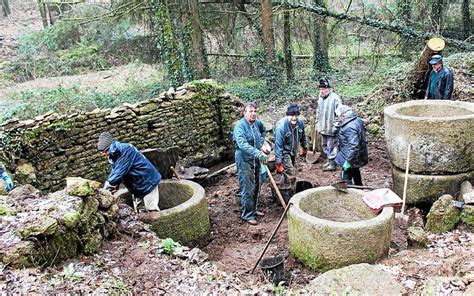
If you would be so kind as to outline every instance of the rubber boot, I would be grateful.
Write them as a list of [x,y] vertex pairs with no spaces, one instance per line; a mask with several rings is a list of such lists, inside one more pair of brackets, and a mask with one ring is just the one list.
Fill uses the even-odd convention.
[[337,166],[334,160],[331,160],[329,164],[323,168],[323,171],[335,171],[337,168]]

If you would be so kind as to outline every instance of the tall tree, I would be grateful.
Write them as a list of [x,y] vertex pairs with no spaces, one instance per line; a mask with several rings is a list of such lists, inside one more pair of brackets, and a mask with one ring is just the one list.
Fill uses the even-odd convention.
[[5,17],[9,15],[10,13],[11,15],[11,11],[9,5],[8,0],[1,0],[1,3],[3,14]]
[[182,63],[178,47],[176,35],[170,15],[170,12],[167,0],[154,0],[153,2],[156,15],[156,23],[159,34],[159,38],[158,45],[162,53],[162,61],[165,67],[169,79],[172,86],[178,86],[184,83],[184,77],[182,71]]
[[433,0],[432,4],[431,13],[431,28],[433,32],[437,32],[438,33],[442,31],[444,24],[444,12],[446,8],[447,5],[446,0]]
[[[329,69],[328,43],[327,36],[327,26],[326,17],[319,15],[314,16],[313,43],[313,70],[316,75],[320,73],[326,73]],[[326,9],[326,6],[323,0],[312,0],[314,5]]]
[[190,30],[192,50],[192,65],[194,65],[194,78],[199,79],[205,78],[209,77],[209,73],[207,57],[205,53],[205,48],[202,28],[201,27],[199,12],[198,7],[198,0],[187,0],[188,7],[191,17],[191,23]]
[[470,10],[470,0],[463,0],[462,10],[463,22],[463,36],[465,39],[469,38],[469,37],[471,33],[470,29],[471,25]]
[[261,0],[261,13],[262,23],[263,43],[265,48],[266,58],[266,70],[265,77],[266,75],[267,86],[270,91],[275,91],[277,88],[277,77],[275,63],[274,35],[273,34],[272,8],[272,4],[271,0]]
[[290,17],[290,13],[288,8],[286,5],[284,13],[284,47],[285,63],[287,75],[287,81],[291,81],[295,78],[294,77],[292,58],[292,53],[291,36]]

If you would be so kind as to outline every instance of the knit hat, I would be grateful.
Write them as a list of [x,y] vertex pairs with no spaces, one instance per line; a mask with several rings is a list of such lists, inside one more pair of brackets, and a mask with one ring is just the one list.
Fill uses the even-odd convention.
[[298,105],[294,103],[292,103],[288,106],[286,114],[288,116],[295,114],[300,115],[300,109]]
[[319,88],[331,88],[331,86],[327,78],[321,78],[319,81]]
[[436,54],[437,55],[433,55],[430,60],[429,63],[431,65],[442,63],[442,59],[443,59],[442,55]]
[[98,143],[98,147],[97,145],[98,150],[102,152],[106,150],[107,150],[114,140],[113,136],[108,132],[102,132],[99,136]]

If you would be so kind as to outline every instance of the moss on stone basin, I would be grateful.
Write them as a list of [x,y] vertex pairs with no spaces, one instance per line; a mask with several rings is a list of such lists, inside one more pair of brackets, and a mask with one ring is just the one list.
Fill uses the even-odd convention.
[[290,251],[297,258],[314,270],[323,271],[363,262],[371,263],[384,255],[388,252],[393,222],[393,208],[387,207],[378,215],[371,212],[362,200],[363,192],[359,190],[350,189],[348,193],[340,192],[329,186],[307,190],[297,194],[292,199],[292,204],[288,213],[288,231]]
[[385,108],[384,114],[385,137],[391,161],[398,169],[405,169],[405,164],[407,157],[407,151],[408,143],[412,145],[410,160],[410,171],[423,175],[431,174],[438,175],[464,173],[474,171],[474,103],[457,101],[433,100],[412,101],[396,104]]
[[[193,240],[198,240],[207,234],[210,228],[210,223],[206,197],[204,189],[198,184],[194,182],[185,180],[173,181],[175,180],[162,180],[159,185],[160,199],[159,204],[160,212],[143,212],[139,215],[140,220],[151,225],[151,229],[156,232],[159,237],[164,238],[170,237],[174,240],[184,244]],[[130,195],[127,191],[121,191],[117,194],[121,197],[131,202]]]

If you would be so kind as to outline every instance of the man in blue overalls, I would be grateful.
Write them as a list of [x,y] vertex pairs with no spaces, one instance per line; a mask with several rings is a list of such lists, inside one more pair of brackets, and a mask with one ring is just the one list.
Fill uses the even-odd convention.
[[261,121],[257,120],[257,107],[255,103],[249,103],[244,106],[243,118],[238,121],[233,130],[233,140],[235,147],[235,158],[237,169],[241,194],[241,202],[242,208],[241,219],[252,225],[257,225],[258,223],[255,218],[264,214],[257,211],[257,206],[260,183],[260,176],[261,162],[266,161],[267,155],[261,150],[264,140],[266,131]]

